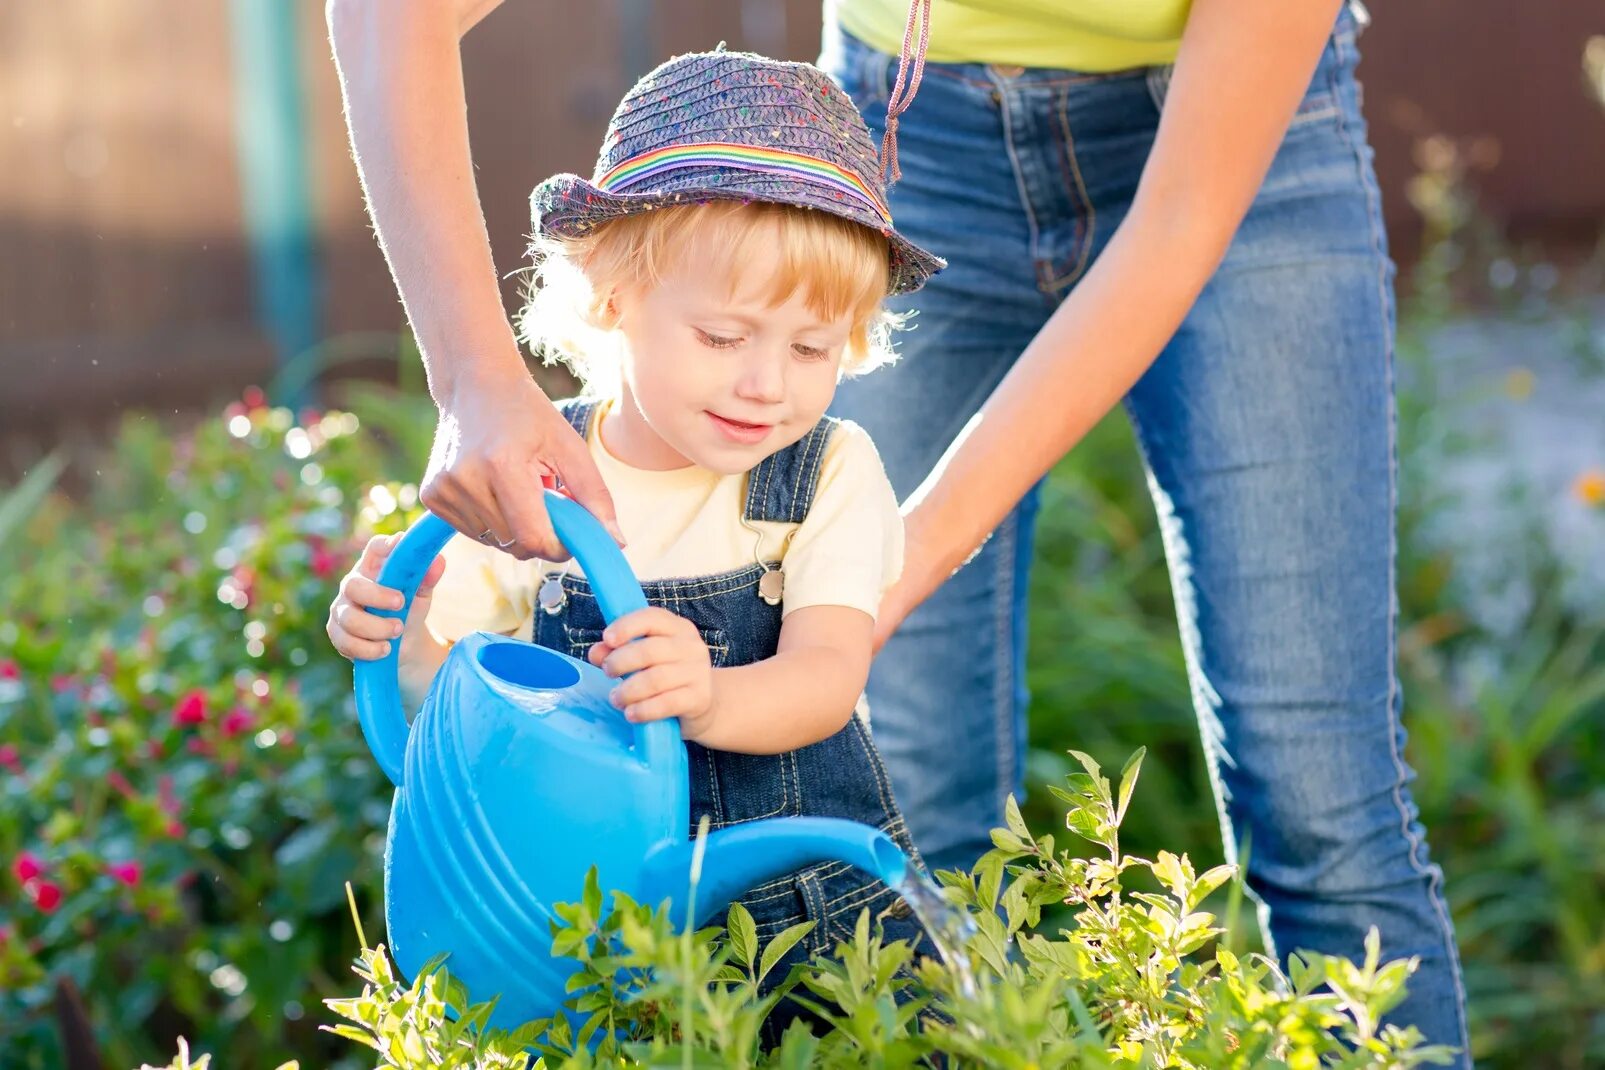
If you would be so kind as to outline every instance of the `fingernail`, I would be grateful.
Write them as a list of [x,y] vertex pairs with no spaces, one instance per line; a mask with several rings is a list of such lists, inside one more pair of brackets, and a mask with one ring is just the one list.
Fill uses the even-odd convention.
[[614,521],[607,524],[607,529],[617,543],[621,546],[626,545],[626,540],[621,530]]
[[620,689],[616,688],[609,693],[609,701],[616,706],[619,706]]
[[386,641],[383,645],[382,657],[388,657],[392,650],[392,644]]
[[404,623],[398,620],[393,623],[391,630],[394,637],[400,637],[404,629]]

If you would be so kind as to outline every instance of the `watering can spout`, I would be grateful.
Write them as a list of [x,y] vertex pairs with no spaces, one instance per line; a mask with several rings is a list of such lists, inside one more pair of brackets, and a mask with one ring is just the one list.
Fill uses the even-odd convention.
[[699,844],[694,840],[660,846],[647,857],[642,888],[644,903],[655,905],[665,899],[671,900],[671,916],[677,925],[701,926],[749,890],[768,880],[820,862],[844,861],[870,873],[892,886],[901,885],[912,863],[885,831],[842,819],[800,817],[749,822],[719,830],[706,837],[693,899],[692,870]]

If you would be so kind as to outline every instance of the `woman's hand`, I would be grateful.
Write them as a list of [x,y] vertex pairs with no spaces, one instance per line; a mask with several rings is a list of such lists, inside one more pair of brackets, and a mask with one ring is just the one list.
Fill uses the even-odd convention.
[[904,553],[902,570],[897,581],[883,593],[874,624],[873,635],[873,651],[878,654],[909,614],[944,582],[951,570],[944,570],[938,555],[938,543],[927,537],[924,519],[916,510],[904,515]]
[[713,674],[710,651],[693,623],[661,607],[650,607],[625,615],[608,626],[601,641],[588,651],[588,660],[613,678],[629,677],[612,690],[611,699],[630,721],[640,723],[678,716],[683,739],[695,741],[707,734],[713,719]]
[[516,372],[487,379],[471,378],[459,380],[450,396],[442,398],[434,445],[420,495],[425,506],[468,537],[500,547],[521,560],[563,561],[570,555],[553,533],[544,505],[542,486],[555,478],[575,500],[593,514],[622,546],[612,500],[584,441],[521,367]]

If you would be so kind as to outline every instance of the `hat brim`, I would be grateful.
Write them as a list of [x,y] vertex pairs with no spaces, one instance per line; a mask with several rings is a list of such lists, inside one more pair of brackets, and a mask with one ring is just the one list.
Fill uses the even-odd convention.
[[576,174],[558,174],[539,184],[531,195],[532,220],[537,234],[578,237],[613,219],[670,206],[720,201],[777,203],[805,209],[823,211],[864,226],[884,236],[888,242],[888,296],[906,294],[919,290],[930,277],[947,266],[946,261],[905,238],[866,206],[843,195],[814,187],[802,187],[792,178],[755,173],[733,173],[715,168],[701,172],[674,176],[673,188],[659,188],[639,193],[604,191]]

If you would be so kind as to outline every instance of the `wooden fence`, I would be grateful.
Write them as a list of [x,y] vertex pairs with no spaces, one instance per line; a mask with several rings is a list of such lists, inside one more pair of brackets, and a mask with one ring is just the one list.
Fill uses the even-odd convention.
[[[0,253],[0,437],[60,438],[128,406],[170,411],[212,402],[273,375],[275,348],[260,320],[240,161],[239,12],[250,3],[287,4],[298,67],[312,263],[319,282],[319,334],[328,337],[400,332],[402,312],[366,222],[349,153],[319,4],[313,0],[23,0],[0,7]],[[1605,113],[1585,89],[1581,56],[1589,35],[1605,34],[1605,9],[1571,0],[1373,0],[1375,24],[1362,39],[1368,112],[1395,246],[1407,258],[1417,226],[1402,189],[1415,168],[1411,146],[1430,133],[1482,138],[1486,170],[1474,176],[1486,211],[1515,228],[1593,239],[1605,212]],[[629,77],[665,57],[719,42],[801,59],[818,52],[818,0],[600,0],[587,4],[509,0],[466,38],[464,52],[475,160],[497,264],[505,274],[522,261],[529,188],[555,169],[588,172],[601,130]]]

